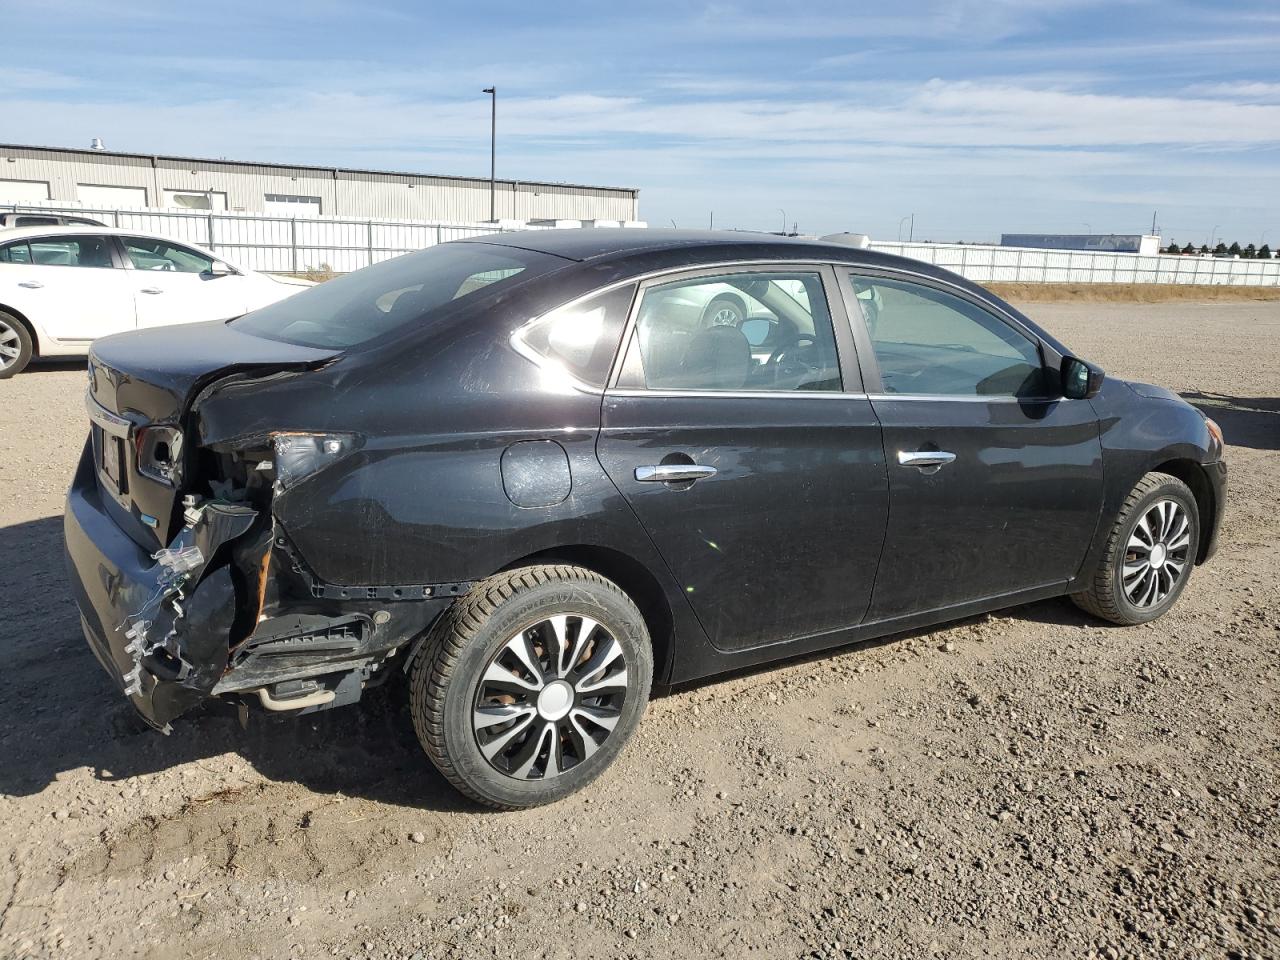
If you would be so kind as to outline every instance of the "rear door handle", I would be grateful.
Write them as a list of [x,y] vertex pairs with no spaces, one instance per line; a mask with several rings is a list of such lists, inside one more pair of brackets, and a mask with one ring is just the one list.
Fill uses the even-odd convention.
[[160,294],[164,292],[161,288],[151,287],[141,288],[139,292],[153,295]]
[[637,481],[644,482],[669,482],[694,481],[711,477],[717,474],[718,470],[714,466],[693,464],[660,464],[654,465],[637,466],[634,471],[634,476]]
[[17,286],[29,289],[38,289],[43,288],[44,285],[38,281],[20,281]]
[[921,468],[939,468],[955,461],[956,457],[954,453],[943,451],[899,451],[897,455],[899,465]]

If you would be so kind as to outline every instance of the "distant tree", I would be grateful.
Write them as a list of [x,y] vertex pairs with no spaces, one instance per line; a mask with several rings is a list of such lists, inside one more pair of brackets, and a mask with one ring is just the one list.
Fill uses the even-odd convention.
[[1213,250],[1213,254],[1216,256],[1226,256],[1228,253],[1228,249],[1224,243],[1220,241]]
[[1193,244],[1188,243],[1182,248],[1181,252],[1185,255],[1190,255],[1195,254],[1196,250]]
[[1175,241],[1171,241],[1167,248],[1163,251],[1168,254],[1180,254],[1181,250]]
[[1268,245],[1264,243],[1257,251],[1257,257],[1261,259],[1270,259],[1272,256],[1272,252]]
[[1228,249],[1228,254],[1234,257],[1239,257],[1241,253],[1241,249],[1238,242],[1233,242]]
[[1204,255],[1205,254],[1209,254],[1210,250],[1207,244],[1202,244],[1199,250],[1200,254]]
[[1256,255],[1256,250],[1253,243],[1249,243],[1243,250],[1242,255],[1244,258],[1253,259]]

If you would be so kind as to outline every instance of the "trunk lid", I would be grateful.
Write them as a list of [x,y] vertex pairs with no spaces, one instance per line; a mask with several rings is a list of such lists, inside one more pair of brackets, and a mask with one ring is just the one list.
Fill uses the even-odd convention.
[[[192,458],[184,455],[188,410],[201,389],[223,376],[239,372],[266,373],[316,367],[336,357],[341,351],[301,346],[243,334],[222,320],[122,334],[95,341],[88,362],[89,389],[86,402],[92,425],[91,439],[97,480],[107,507],[118,525],[142,548],[153,551],[167,544],[174,532],[183,485],[182,466],[190,466]],[[169,454],[179,467],[177,484],[156,475],[154,463],[158,451]]]

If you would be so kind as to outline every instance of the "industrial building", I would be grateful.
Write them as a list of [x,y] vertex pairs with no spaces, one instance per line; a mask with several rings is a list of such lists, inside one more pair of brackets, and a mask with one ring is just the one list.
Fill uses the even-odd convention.
[[1150,235],[1087,234],[1002,234],[1000,245],[1007,247],[1035,248],[1058,250],[1075,250],[1093,252],[1118,252],[1154,255],[1160,253],[1160,236]]
[[[116,152],[100,149],[69,149],[0,144],[0,206],[48,201],[76,202],[90,208],[175,208],[188,210],[241,211],[294,218],[312,216],[477,222],[490,220],[490,179],[480,178],[234,161]],[[496,219],[520,220],[638,221],[638,189],[499,179],[494,187]]]

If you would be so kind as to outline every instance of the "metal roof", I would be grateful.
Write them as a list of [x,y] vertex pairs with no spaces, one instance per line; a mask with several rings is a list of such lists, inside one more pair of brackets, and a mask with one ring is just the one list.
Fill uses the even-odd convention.
[[[324,165],[233,160],[222,158],[208,158],[76,148],[0,143],[0,152],[15,150],[33,150],[93,157],[111,157],[172,162],[182,164],[216,164],[284,170],[302,170],[334,174],[345,173],[414,178],[464,181],[489,184],[490,178],[484,177],[381,170]],[[596,185],[499,177],[498,182],[537,186],[622,192],[638,195],[640,188]]]

